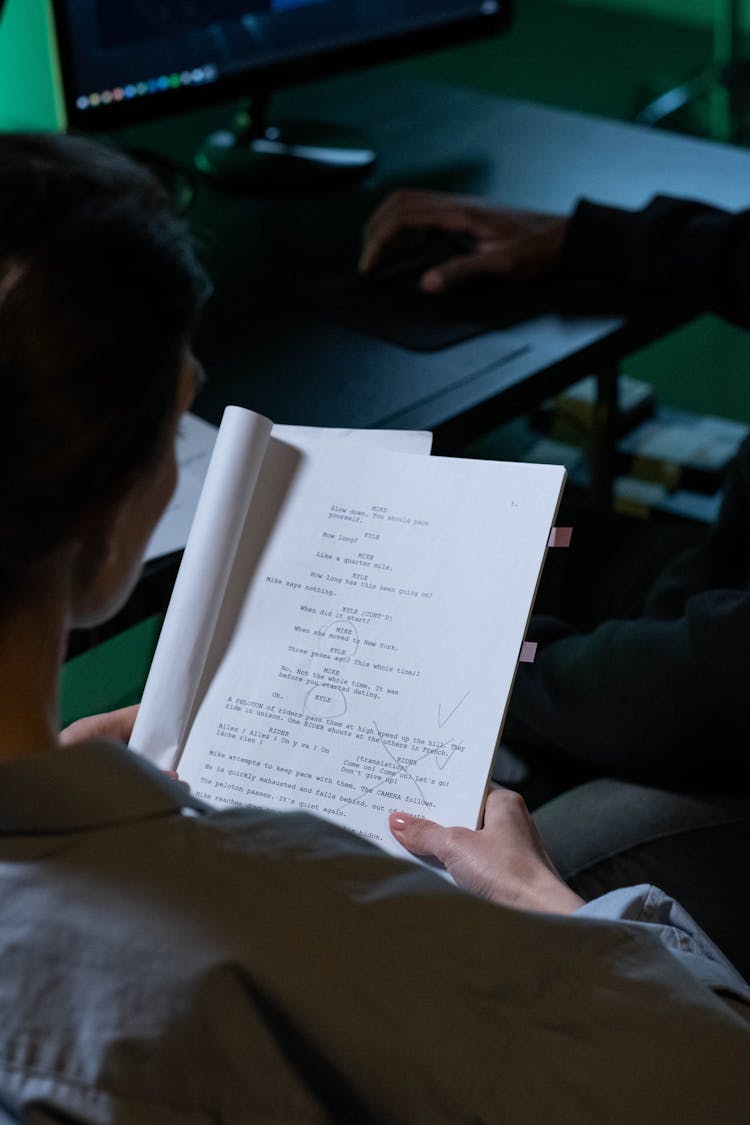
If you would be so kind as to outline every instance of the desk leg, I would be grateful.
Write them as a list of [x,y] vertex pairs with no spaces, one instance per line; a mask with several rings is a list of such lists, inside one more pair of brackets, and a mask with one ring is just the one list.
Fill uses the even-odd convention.
[[615,468],[616,444],[618,429],[618,386],[619,364],[614,360],[597,374],[597,397],[590,455],[591,467],[591,501],[593,506],[599,508],[610,508],[612,503]]

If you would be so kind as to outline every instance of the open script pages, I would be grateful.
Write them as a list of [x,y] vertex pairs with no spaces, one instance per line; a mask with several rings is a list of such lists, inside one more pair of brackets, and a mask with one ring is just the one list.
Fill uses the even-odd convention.
[[[342,824],[396,852],[401,850],[387,828],[388,811],[400,808],[447,823],[476,826],[565,473],[557,467],[425,457],[370,449],[364,443],[294,442],[268,438],[248,506],[236,516],[241,526],[210,636],[194,662],[192,698],[180,705],[178,771],[196,795],[216,805],[253,804],[282,809],[304,808]],[[157,654],[132,744],[155,758],[163,748],[150,712],[167,708],[163,692],[174,679],[173,659],[191,664],[190,612],[182,606],[182,644],[169,640],[171,607],[165,625],[168,663]]]
[[204,672],[207,655],[247,517],[261,465],[271,440],[283,440],[301,450],[324,441],[353,443],[402,452],[429,454],[433,436],[425,431],[359,430],[278,425],[246,408],[226,408],[205,477],[187,543],[130,743],[163,768],[177,767]]

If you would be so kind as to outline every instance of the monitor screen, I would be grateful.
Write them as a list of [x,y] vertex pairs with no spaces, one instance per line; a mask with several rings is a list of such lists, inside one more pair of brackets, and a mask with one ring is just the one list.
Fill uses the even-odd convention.
[[162,116],[208,103],[261,92],[357,66],[366,65],[418,51],[451,45],[482,34],[492,34],[508,21],[511,0],[126,0],[53,0],[69,125],[80,130],[95,131]]

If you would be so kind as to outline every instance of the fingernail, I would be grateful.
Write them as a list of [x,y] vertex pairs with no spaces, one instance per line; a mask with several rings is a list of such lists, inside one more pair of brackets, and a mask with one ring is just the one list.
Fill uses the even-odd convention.
[[394,812],[389,815],[389,824],[392,831],[397,832],[405,830],[412,822],[414,818],[409,814],[398,812]]

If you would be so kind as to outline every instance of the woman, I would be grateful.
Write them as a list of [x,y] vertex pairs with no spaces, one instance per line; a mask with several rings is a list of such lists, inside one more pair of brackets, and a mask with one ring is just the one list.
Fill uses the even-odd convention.
[[[660,1098],[659,1122],[746,1118],[734,1092],[750,1061],[747,987],[709,942],[651,887],[625,892],[624,913],[664,925],[591,921],[623,912],[611,897],[584,906],[549,866],[518,797],[493,793],[481,832],[450,829],[394,813],[392,830],[413,852],[436,854],[470,894],[313,816],[249,810],[213,811],[123,747],[101,739],[118,719],[76,728],[94,738],[60,749],[56,702],[60,664],[69,628],[96,623],[119,608],[138,575],[140,553],[174,486],[174,430],[196,387],[190,335],[207,286],[187,241],[150,176],[122,157],[71,137],[0,137],[0,352],[2,491],[0,573],[0,1109],[32,1122],[214,1122],[638,1121]],[[724,1068],[718,1090],[710,1061]]]

